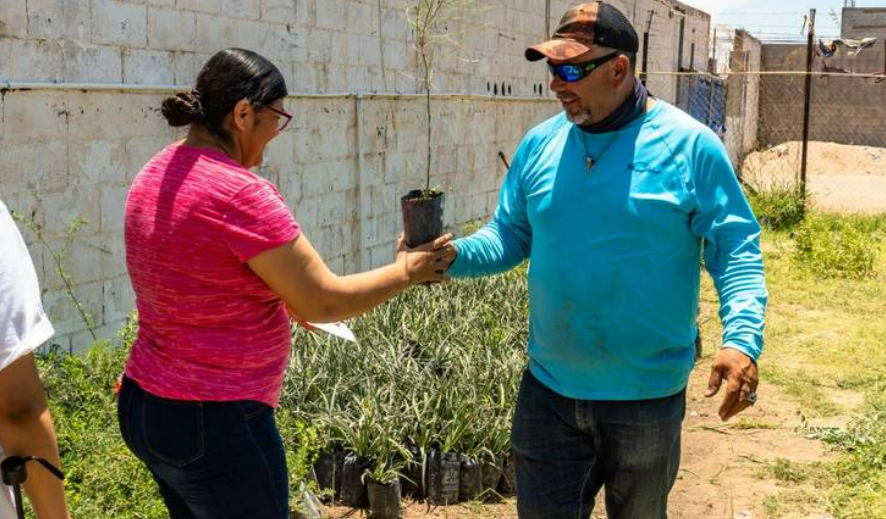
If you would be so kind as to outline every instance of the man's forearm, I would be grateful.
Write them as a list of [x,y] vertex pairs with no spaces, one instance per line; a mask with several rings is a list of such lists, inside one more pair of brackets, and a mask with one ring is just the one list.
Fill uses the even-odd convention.
[[458,254],[449,271],[450,275],[454,277],[474,277],[497,274],[507,271],[523,262],[528,257],[530,247],[529,243],[531,239],[528,234],[513,230],[506,225],[494,220],[477,232],[466,238],[457,240],[454,244]]

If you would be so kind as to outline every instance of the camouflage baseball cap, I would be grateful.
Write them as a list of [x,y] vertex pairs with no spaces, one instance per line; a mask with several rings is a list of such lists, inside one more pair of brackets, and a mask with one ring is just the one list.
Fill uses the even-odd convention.
[[569,60],[588,52],[594,46],[602,46],[636,54],[639,48],[638,37],[629,20],[615,7],[601,1],[583,3],[571,9],[564,15],[551,39],[545,42],[528,48],[525,52],[526,59],[532,62],[547,58],[558,60]]

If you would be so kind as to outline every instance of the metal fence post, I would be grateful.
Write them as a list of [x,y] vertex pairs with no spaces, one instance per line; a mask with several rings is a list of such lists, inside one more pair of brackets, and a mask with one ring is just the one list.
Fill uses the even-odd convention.
[[647,83],[648,73],[648,52],[649,38],[653,17],[655,13],[655,9],[649,9],[648,17],[643,36],[643,55],[642,62],[641,81],[645,87]]
[[810,9],[808,23],[807,56],[805,83],[804,116],[803,127],[802,153],[800,175],[800,192],[803,202],[803,211],[806,212],[807,184],[808,152],[812,86],[813,44],[815,28],[815,21],[816,9]]

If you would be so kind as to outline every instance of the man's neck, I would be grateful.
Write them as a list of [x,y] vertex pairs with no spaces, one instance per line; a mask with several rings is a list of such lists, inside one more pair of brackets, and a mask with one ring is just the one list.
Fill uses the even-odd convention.
[[595,124],[606,119],[627,101],[633,94],[636,84],[637,78],[631,78],[634,80],[629,82],[629,86],[624,85],[615,93],[611,99],[610,105],[606,109],[604,115],[591,122],[591,124]]

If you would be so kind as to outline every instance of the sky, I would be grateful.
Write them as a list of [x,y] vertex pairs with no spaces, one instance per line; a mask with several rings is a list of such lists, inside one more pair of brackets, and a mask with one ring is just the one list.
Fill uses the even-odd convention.
[[[803,27],[804,18],[812,7],[816,9],[816,35],[823,39],[839,37],[839,17],[845,2],[841,0],[681,0],[682,2],[712,14],[712,26],[727,24],[738,28],[743,27],[756,36],[769,40],[778,40],[793,39],[806,41],[806,33]],[[855,0],[856,7],[886,7],[886,0]]]

